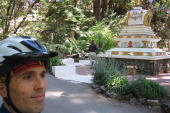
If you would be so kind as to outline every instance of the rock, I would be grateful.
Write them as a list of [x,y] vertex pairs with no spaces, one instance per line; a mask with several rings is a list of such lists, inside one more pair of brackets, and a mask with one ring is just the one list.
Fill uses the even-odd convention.
[[147,101],[146,98],[139,98],[139,102],[143,105],[147,105]]
[[159,106],[160,104],[158,100],[147,100],[147,103],[151,106]]
[[161,108],[160,106],[152,106],[151,110],[155,112],[156,113],[162,113]]
[[115,93],[112,93],[111,99],[112,98],[114,99],[118,98],[119,95]]
[[112,97],[113,93],[114,92],[108,91],[106,91],[105,95],[109,97]]
[[108,97],[111,97],[112,93],[111,91],[106,91],[105,95]]
[[153,108],[149,105],[148,108],[151,109]]
[[125,96],[123,95],[117,95],[116,99],[120,101],[124,101],[125,100]]
[[102,94],[104,94],[106,91],[105,86],[99,86],[100,89]]
[[101,93],[102,92],[100,88],[97,88],[95,89],[97,93]]
[[129,93],[131,94],[125,95],[125,99],[129,101],[131,97],[132,98],[133,98],[133,94]]
[[97,89],[98,87],[98,85],[92,84],[91,86],[93,89]]
[[161,108],[164,113],[170,113],[170,103],[162,103]]
[[135,105],[137,103],[137,99],[135,98],[131,98],[129,102],[131,105]]
[[98,93],[105,94],[106,90],[104,86],[98,86],[100,87],[96,88],[96,92]]

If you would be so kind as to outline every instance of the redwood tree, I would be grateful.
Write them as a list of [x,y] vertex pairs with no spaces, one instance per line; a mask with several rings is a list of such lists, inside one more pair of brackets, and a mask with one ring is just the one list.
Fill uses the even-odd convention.
[[100,4],[100,0],[94,0],[93,5],[93,13],[96,19],[99,21],[101,20],[101,16],[100,9],[101,9]]

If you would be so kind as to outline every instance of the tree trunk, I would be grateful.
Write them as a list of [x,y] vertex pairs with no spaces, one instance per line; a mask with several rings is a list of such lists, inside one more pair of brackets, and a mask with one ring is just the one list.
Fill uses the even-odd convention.
[[93,13],[96,19],[99,21],[101,20],[100,7],[101,9],[100,4],[100,0],[94,0],[93,3]]
[[74,36],[74,31],[72,29],[70,32],[70,38],[73,43],[75,41]]
[[108,5],[108,0],[102,0],[102,11],[101,16],[102,14],[102,20],[104,18],[104,14],[107,13],[108,9],[107,7]]
[[4,19],[4,24],[3,25],[4,27],[2,35],[4,39],[5,38],[8,37],[9,30],[8,32],[10,24],[10,20],[12,16],[15,5],[15,1],[11,0],[10,0],[7,8],[7,14],[3,16],[7,17]]

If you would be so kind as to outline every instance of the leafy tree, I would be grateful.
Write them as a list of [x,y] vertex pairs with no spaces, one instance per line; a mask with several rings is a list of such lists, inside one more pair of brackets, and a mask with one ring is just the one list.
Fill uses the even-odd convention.
[[[46,15],[46,19],[45,21],[48,25],[46,34],[51,32],[54,33],[54,40],[52,40],[56,43],[61,43],[65,41],[65,37],[66,38],[70,37],[70,31],[74,31],[76,34],[75,38],[78,39],[77,36],[78,38],[81,34],[81,32],[86,30],[91,26],[93,25],[93,21],[94,21],[93,17],[87,16],[86,16],[80,8],[72,6],[73,5],[68,5],[64,3],[57,3],[53,2],[55,3],[50,3],[48,13]],[[47,34],[46,37],[48,36]]]
[[[31,12],[32,8],[41,0],[38,0],[34,2],[31,4],[28,3],[28,8],[25,7],[25,2],[23,2],[20,0],[1,0],[0,9],[1,14],[0,19],[0,27],[2,30],[1,39],[8,37],[9,34],[13,34],[14,32],[16,34],[18,30],[23,24],[26,19],[27,15]],[[21,19],[20,23],[16,23],[18,22],[16,21],[18,17],[19,17],[22,16],[22,21]]]
[[95,40],[95,41],[99,48],[98,52],[102,52],[111,48],[115,46],[115,43],[112,37],[113,37],[114,34],[112,32],[109,27],[101,22],[97,24],[95,24],[97,25],[92,27],[88,30],[87,39],[90,43],[91,40]]
[[46,18],[43,21],[44,24],[45,22],[45,26],[44,30],[41,35],[42,35],[43,39],[46,39],[46,41],[51,39],[50,36],[51,38],[51,33],[53,33],[53,42],[56,43],[60,43],[64,42],[65,38],[68,37],[69,37],[66,27],[65,21],[64,21],[66,17],[65,10],[66,9],[71,10],[73,6],[68,6],[63,2],[49,2],[47,6],[48,8],[48,10],[46,14],[45,15]]
[[127,11],[128,10],[131,8],[134,2],[134,0],[94,0],[93,3],[93,10],[95,18],[99,21],[101,21],[105,16],[106,14],[107,16],[109,11],[113,11],[116,12],[117,15],[124,15]]

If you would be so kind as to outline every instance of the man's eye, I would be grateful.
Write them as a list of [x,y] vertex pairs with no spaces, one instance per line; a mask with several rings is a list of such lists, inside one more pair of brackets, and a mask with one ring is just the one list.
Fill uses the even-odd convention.
[[34,77],[32,75],[28,75],[23,78],[27,79],[32,79]]
[[41,76],[43,79],[46,75],[46,73],[42,73]]

